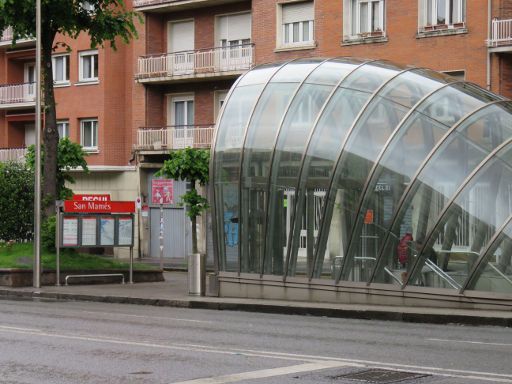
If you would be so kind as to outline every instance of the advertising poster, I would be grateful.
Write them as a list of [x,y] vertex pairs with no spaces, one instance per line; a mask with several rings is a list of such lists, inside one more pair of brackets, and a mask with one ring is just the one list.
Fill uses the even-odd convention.
[[109,246],[114,246],[115,224],[115,219],[112,217],[100,217],[100,245]]
[[118,223],[118,245],[123,246],[123,245],[128,246],[132,245],[133,239],[132,240],[133,228],[133,221],[131,217],[120,217]]
[[151,198],[151,204],[174,204],[173,187],[173,180],[167,179],[152,179]]
[[97,242],[96,236],[97,230],[96,232],[97,226],[97,221],[95,217],[83,217],[82,220],[81,246],[95,246]]
[[78,217],[63,217],[63,225],[62,246],[78,246]]

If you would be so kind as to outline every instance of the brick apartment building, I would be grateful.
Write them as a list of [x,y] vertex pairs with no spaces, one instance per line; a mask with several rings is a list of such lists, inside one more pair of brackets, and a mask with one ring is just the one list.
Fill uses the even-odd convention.
[[[105,48],[91,52],[87,38],[67,42],[74,48],[71,53],[55,52],[55,68],[67,68],[57,75],[57,111],[61,129],[72,139],[83,144],[91,153],[88,159],[93,171],[91,175],[79,175],[76,190],[82,192],[110,192],[115,199],[131,199],[140,194],[149,210],[141,214],[141,253],[145,256],[158,257],[159,208],[151,199],[151,180],[170,150],[188,146],[209,147],[213,138],[216,118],[229,89],[241,74],[258,64],[308,57],[354,56],[388,60],[450,73],[455,77],[474,82],[506,97],[511,97],[512,1],[507,0],[160,0],[133,0],[133,8],[142,14],[144,22],[139,28],[139,39],[126,46],[120,44],[117,53]],[[21,42],[13,49],[5,32],[0,47],[0,121],[0,159],[18,154],[12,149],[27,146],[33,139],[33,96],[30,92],[33,79],[34,41]],[[164,210],[165,228],[173,228],[165,239],[166,257],[177,260],[189,251],[189,223],[182,208],[175,204]],[[187,187],[182,183],[174,183],[174,193],[177,197]],[[93,77],[84,79],[84,66],[93,69],[87,73]],[[204,224],[201,232],[209,233]]]

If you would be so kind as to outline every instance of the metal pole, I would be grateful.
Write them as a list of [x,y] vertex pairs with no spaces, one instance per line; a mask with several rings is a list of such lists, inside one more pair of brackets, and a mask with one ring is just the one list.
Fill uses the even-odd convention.
[[134,246],[130,247],[130,259],[129,276],[129,283],[132,284],[133,284],[133,265],[134,261],[133,252],[133,247]]
[[41,287],[41,244],[40,240],[41,226],[41,0],[36,0],[36,108],[35,112],[36,128],[35,159],[35,186],[34,209],[34,253],[33,276],[33,285],[36,289]]
[[163,269],[163,251],[164,245],[163,241],[164,225],[163,205],[161,203],[160,206],[160,234],[159,238],[160,242],[160,269],[164,270]]
[[60,230],[61,232],[60,226],[60,222],[61,216],[60,212],[60,208],[58,205],[56,215],[56,247],[56,286],[60,286]]

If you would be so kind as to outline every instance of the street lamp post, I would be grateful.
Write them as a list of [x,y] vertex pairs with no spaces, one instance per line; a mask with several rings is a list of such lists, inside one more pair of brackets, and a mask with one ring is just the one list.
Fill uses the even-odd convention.
[[35,186],[34,209],[34,253],[33,276],[33,285],[36,289],[41,287],[41,0],[36,0],[36,108],[35,112],[36,128],[35,159]]

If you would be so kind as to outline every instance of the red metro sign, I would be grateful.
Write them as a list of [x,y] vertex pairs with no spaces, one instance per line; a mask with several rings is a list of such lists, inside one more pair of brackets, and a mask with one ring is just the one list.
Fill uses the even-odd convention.
[[110,201],[110,195],[75,195],[72,200],[68,200],[64,201],[64,212],[71,213],[135,213],[135,201]]

